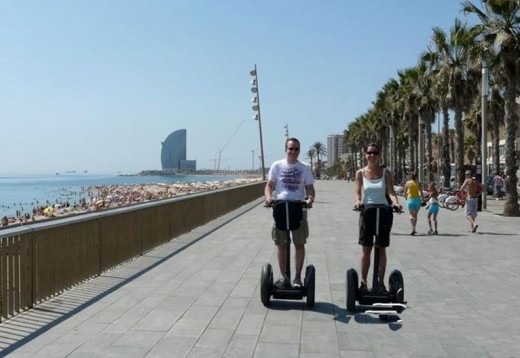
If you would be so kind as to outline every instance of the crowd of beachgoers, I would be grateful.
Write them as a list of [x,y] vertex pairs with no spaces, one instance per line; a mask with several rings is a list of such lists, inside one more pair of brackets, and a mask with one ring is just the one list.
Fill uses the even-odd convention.
[[51,203],[47,200],[44,205],[37,203],[28,211],[22,210],[16,210],[15,216],[5,216],[1,219],[0,227],[18,224],[26,224],[37,221],[53,218],[122,207],[134,204],[165,199],[197,193],[241,185],[261,181],[261,178],[243,178],[223,181],[160,183],[124,185],[111,185],[95,186],[82,188],[81,192],[74,192],[75,200],[70,199]]

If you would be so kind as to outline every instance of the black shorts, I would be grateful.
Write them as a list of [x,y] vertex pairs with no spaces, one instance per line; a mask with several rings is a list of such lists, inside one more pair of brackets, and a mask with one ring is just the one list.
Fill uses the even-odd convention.
[[[359,245],[365,246],[388,247],[390,242],[390,234],[393,222],[393,212],[390,206],[371,207],[369,206],[364,209],[366,210],[360,212],[359,223]],[[379,229],[376,225],[377,221],[376,220],[378,208],[379,210]],[[379,234],[377,236],[377,228],[379,230]],[[376,237],[375,242],[374,241],[374,236]]]

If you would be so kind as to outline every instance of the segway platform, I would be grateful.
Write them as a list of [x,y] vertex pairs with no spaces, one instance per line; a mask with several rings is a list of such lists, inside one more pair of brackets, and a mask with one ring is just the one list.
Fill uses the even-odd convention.
[[[285,287],[277,287],[273,281],[273,271],[271,263],[267,263],[262,268],[260,288],[261,301],[266,308],[270,305],[270,298],[279,299],[300,300],[306,297],[306,306],[310,308],[314,307],[315,295],[315,267],[311,265],[306,266],[305,275],[303,282],[303,287],[295,287],[291,286]],[[305,202],[295,201],[277,201],[271,204],[273,208],[273,215],[277,228],[287,232],[286,248],[286,276],[290,279],[290,246],[291,242],[290,231],[298,228],[302,219],[302,213],[305,206]]]
[[[356,300],[361,305],[369,306],[363,312],[367,314],[377,314],[381,318],[390,315],[396,315],[404,311],[407,307],[404,300],[404,283],[403,276],[399,270],[392,271],[389,277],[389,292],[380,292],[379,287],[378,272],[374,268],[379,267],[379,250],[375,247],[373,251],[374,255],[372,274],[372,290],[362,292],[359,287],[359,280],[357,271],[353,268],[349,268],[346,273],[346,309],[351,312],[356,312]],[[380,210],[389,206],[383,205],[373,205],[368,207],[363,206],[354,210],[377,210],[375,227],[376,227],[375,236],[379,235],[379,230]],[[396,207],[391,207],[394,212],[401,213],[400,208]]]

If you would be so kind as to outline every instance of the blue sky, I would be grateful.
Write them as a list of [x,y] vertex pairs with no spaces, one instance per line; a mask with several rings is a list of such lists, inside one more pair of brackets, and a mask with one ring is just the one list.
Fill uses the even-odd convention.
[[434,25],[449,31],[456,17],[464,19],[459,0],[390,0],[367,1],[341,0],[316,1],[263,0],[89,0],[79,1],[57,0],[0,0],[0,144],[3,157],[0,174],[43,173],[88,169],[92,173],[135,173],[145,169],[160,169],[161,142],[174,130],[185,128],[188,134],[188,159],[197,160],[197,167],[213,169],[220,149],[220,168],[246,169],[259,168],[259,130],[251,109],[250,72],[256,62],[258,71],[265,158],[266,166],[284,156],[285,123],[289,128],[289,135],[301,139],[303,152],[300,159],[307,161],[305,153],[314,142],[326,144],[328,135],[341,134],[350,122],[368,110],[381,87],[400,70],[415,65],[421,52],[426,50]]

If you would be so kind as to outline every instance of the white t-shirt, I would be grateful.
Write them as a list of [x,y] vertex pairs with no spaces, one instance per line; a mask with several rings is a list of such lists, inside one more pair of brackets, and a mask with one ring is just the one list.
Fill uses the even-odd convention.
[[275,189],[274,200],[305,200],[305,186],[314,184],[314,178],[311,171],[310,166],[299,161],[293,164],[288,163],[286,159],[282,159],[274,162],[271,167],[268,174],[268,180],[275,182]]

